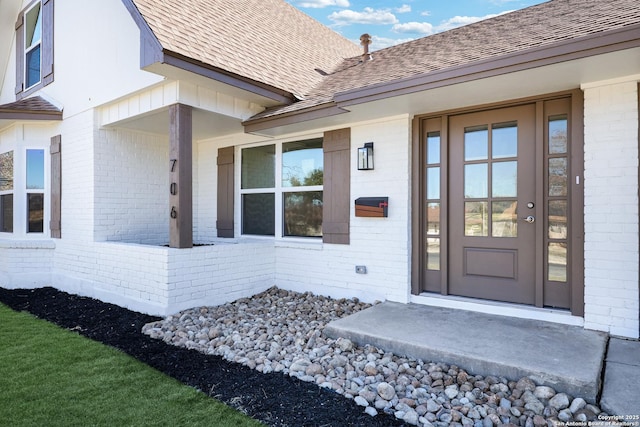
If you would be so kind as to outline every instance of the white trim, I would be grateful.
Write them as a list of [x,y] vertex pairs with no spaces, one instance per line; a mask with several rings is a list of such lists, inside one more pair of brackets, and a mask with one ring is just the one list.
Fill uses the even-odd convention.
[[515,304],[453,296],[433,295],[423,294],[419,295],[411,295],[410,302],[413,303],[437,307],[457,309],[478,312],[488,314],[536,320],[583,327],[584,325],[584,318],[573,316],[567,311],[525,306]]

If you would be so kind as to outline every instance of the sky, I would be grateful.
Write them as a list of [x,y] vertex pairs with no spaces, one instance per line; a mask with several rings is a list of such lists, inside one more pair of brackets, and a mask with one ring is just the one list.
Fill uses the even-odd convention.
[[371,51],[423,37],[504,13],[542,3],[544,0],[287,0],[289,3],[358,44],[360,35],[367,33],[372,36]]

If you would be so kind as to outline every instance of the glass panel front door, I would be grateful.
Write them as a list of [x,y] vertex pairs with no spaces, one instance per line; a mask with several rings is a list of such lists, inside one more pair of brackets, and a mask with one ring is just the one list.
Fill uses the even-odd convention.
[[450,118],[450,165],[449,174],[450,194],[449,225],[451,238],[449,272],[449,293],[456,295],[528,304],[535,304],[535,281],[536,219],[540,208],[536,207],[535,170],[535,105],[527,105],[497,110],[456,116]]

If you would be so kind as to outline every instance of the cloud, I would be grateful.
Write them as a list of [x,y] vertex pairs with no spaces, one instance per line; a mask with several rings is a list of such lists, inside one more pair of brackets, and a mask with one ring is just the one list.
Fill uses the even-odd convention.
[[308,0],[302,1],[296,3],[298,7],[309,8],[323,8],[331,6],[346,7],[350,6],[349,0]]
[[395,12],[398,13],[408,13],[412,11],[411,6],[406,4],[403,4],[402,6],[395,9]]
[[431,23],[425,22],[408,22],[406,23],[402,23],[396,24],[392,27],[392,31],[399,33],[404,33],[425,35],[429,35],[434,33],[434,27]]
[[338,12],[334,12],[329,15],[328,18],[339,26],[353,24],[389,25],[398,23],[398,21],[394,14],[386,9],[382,9],[376,10],[367,6],[362,12],[359,12],[351,10],[343,10]]
[[[380,37],[373,35],[372,38],[372,43],[369,47],[370,51],[374,53],[374,59],[375,57],[375,51],[410,41],[414,40],[414,38],[408,38],[396,39],[390,38]],[[359,39],[358,41],[353,41],[358,44],[360,43]]]
[[496,16],[511,12],[513,11],[507,11],[497,14],[489,14],[481,17],[459,16],[455,16],[447,20],[443,21],[435,27],[435,32],[440,32],[449,30],[455,28],[474,23],[483,20],[495,17]]

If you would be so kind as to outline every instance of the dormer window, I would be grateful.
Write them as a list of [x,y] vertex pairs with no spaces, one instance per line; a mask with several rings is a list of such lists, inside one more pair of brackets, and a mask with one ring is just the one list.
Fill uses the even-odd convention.
[[53,82],[53,16],[54,0],[36,0],[21,12],[16,23],[16,99],[21,99],[33,92]]

